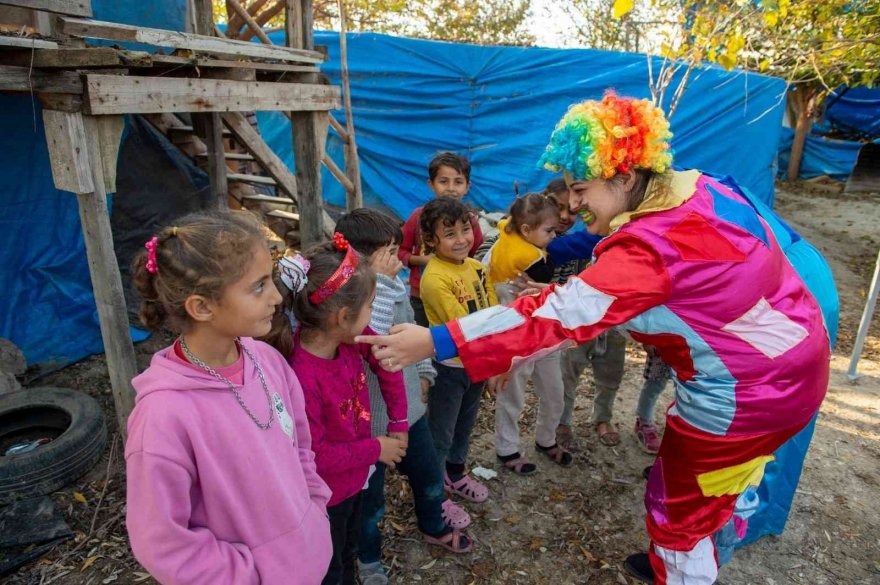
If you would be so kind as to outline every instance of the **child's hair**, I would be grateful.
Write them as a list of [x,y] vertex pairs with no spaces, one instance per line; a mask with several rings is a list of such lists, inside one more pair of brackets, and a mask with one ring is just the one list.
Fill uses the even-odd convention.
[[175,221],[174,225],[163,228],[147,245],[153,245],[155,253],[145,252],[135,258],[132,269],[133,282],[142,299],[139,311],[139,318],[148,329],[155,330],[165,327],[176,332],[183,332],[190,320],[184,305],[190,295],[200,295],[213,300],[220,300],[226,286],[240,279],[247,271],[255,246],[267,240],[262,225],[252,213],[245,211],[203,211],[189,214]]
[[428,167],[429,179],[433,182],[438,174],[440,167],[444,166],[449,167],[457,171],[463,175],[467,181],[470,181],[470,176],[471,166],[469,160],[464,156],[448,151],[437,153],[430,162]]
[[521,226],[526,225],[534,229],[550,217],[558,219],[560,211],[558,199],[553,195],[543,192],[531,192],[515,199],[509,210],[510,218],[505,227],[507,233],[521,233]]
[[335,231],[342,234],[349,243],[359,253],[365,256],[370,256],[379,248],[392,244],[400,244],[403,238],[400,223],[396,220],[381,212],[366,208],[358,208],[344,215],[338,220]]
[[550,194],[555,195],[559,193],[564,193],[569,190],[568,186],[564,179],[560,177],[553,180],[548,183],[543,192],[546,194]]
[[457,199],[443,196],[433,199],[424,206],[420,218],[420,231],[426,244],[428,239],[435,237],[438,224],[448,227],[452,227],[459,221],[469,224],[471,220],[471,211],[469,207]]

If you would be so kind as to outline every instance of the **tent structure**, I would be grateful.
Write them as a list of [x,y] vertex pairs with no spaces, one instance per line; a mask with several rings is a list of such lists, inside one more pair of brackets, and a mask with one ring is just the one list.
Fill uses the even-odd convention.
[[[599,97],[610,87],[625,95],[648,97],[648,60],[642,55],[586,50],[468,46],[363,33],[347,35],[354,123],[357,128],[364,201],[404,217],[430,197],[425,185],[427,163],[437,150],[454,150],[467,155],[473,164],[471,203],[490,211],[508,208],[514,180],[524,189],[540,189],[553,177],[534,165],[555,123],[573,101]],[[8,260],[0,269],[3,281],[11,285],[0,301],[0,333],[23,348],[30,364],[62,365],[103,350],[100,330],[75,199],[54,187],[42,105],[28,95],[0,96],[0,119],[11,154],[0,161],[7,188],[0,193],[0,221],[10,229],[0,230],[0,243]],[[756,74],[710,67],[694,72],[672,121],[676,164],[730,176],[771,224],[793,262],[822,303],[828,325],[836,330],[836,292],[824,259],[771,212],[785,91],[784,81]],[[812,427],[785,445],[768,469],[764,485],[767,507],[754,518],[748,539],[782,531],[812,431]],[[186,15],[184,0],[141,3],[95,0],[95,17],[182,31]],[[205,175],[179,154],[156,158],[151,174],[172,176],[178,189],[189,192],[189,205],[203,206],[217,187],[215,177]],[[299,178],[306,166],[317,174],[316,159],[295,159],[288,117],[263,110],[257,114],[263,139]],[[137,118],[129,117],[121,155],[133,160],[175,148]],[[143,229],[152,229],[161,219],[150,212],[158,203],[130,177],[117,183],[116,203],[148,212],[131,218]],[[328,46],[329,59],[320,70],[334,82],[341,80],[339,35],[317,32],[314,44]],[[323,182],[315,173],[313,183],[324,187],[312,200],[345,205],[345,188],[327,179],[332,171],[325,169]],[[340,167],[344,145],[337,122],[325,148]],[[268,39],[283,46],[283,38],[271,33]],[[341,110],[331,114],[341,120]]]

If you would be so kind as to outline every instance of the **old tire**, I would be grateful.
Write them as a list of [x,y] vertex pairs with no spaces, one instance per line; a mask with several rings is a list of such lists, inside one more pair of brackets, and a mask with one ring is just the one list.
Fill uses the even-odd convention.
[[[74,481],[90,470],[102,455],[106,442],[106,428],[103,413],[98,403],[90,396],[70,389],[47,387],[26,389],[0,396],[0,505],[4,505],[14,500],[48,494]],[[43,436],[53,437],[51,441],[25,453],[4,455],[9,446]]]

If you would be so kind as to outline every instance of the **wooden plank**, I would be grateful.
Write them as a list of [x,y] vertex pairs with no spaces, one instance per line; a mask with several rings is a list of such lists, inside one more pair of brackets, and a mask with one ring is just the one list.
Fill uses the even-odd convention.
[[[114,250],[107,204],[107,195],[103,181],[104,174],[97,120],[80,115],[44,110],[43,114],[54,177],[63,181],[58,187],[67,190],[73,187],[77,197],[88,262],[117,416],[118,431],[125,437],[127,426],[127,419],[134,405],[134,394],[130,381],[137,373],[134,349],[129,333],[128,317],[117,259]],[[76,180],[69,182],[65,177],[76,176]],[[69,169],[72,160],[75,168]]]
[[[254,157],[249,154],[230,152],[225,152],[225,158],[228,160],[251,161],[255,161]],[[203,158],[207,157],[207,153],[200,153],[195,155],[197,159],[198,158]]]
[[108,369],[120,433],[125,438],[128,418],[134,406],[134,392],[130,382],[138,373],[133,345],[129,331],[129,321],[117,259],[114,249],[107,203],[107,194],[103,181],[104,172],[102,166],[96,119],[84,116],[87,143],[79,146],[88,150],[92,176],[95,187],[94,192],[77,194],[90,274],[98,312]]
[[116,172],[121,139],[125,124],[124,115],[104,116],[96,118],[96,127],[100,148],[100,153],[105,189],[110,193],[116,193]]
[[320,69],[311,65],[300,65],[281,63],[267,63],[260,61],[235,61],[224,59],[215,59],[203,57],[187,57],[152,54],[153,65],[167,65],[172,66],[187,65],[200,68],[236,68],[253,69],[259,71],[271,71],[288,73],[318,73]]
[[259,184],[274,186],[278,184],[273,178],[264,176],[236,173],[228,173],[227,177],[231,181]]
[[0,47],[16,47],[32,49],[58,49],[58,44],[52,41],[33,38],[6,36],[0,35]]
[[346,130],[348,137],[344,147],[345,173],[350,182],[346,187],[346,208],[349,212],[363,206],[363,198],[353,116],[350,91],[349,74],[347,62],[346,11],[345,0],[338,0],[338,4],[340,19],[340,46],[341,76],[343,92],[343,104],[346,121]]
[[349,178],[328,155],[324,154],[322,162],[336,179],[340,182],[346,190],[347,196],[346,198],[348,202],[350,192],[351,194],[356,188]]
[[295,203],[292,199],[284,197],[275,197],[266,195],[256,194],[254,195],[245,195],[241,197],[241,201],[250,201],[268,203],[283,205],[292,205]]
[[116,67],[153,67],[153,61],[150,54],[142,51],[128,51],[116,49],[109,47],[95,47],[90,48],[19,50],[0,51],[0,63],[17,66],[39,68],[84,68],[99,67],[103,68]]
[[237,0],[226,0],[227,7],[231,7],[245,22],[255,35],[260,39],[262,43],[269,45],[273,44],[266,35],[259,24],[254,19],[242,6]]
[[330,125],[344,143],[348,143],[350,139],[348,134],[344,127],[331,115],[328,120]]
[[[181,125],[171,126],[168,129],[169,132],[186,133],[194,133],[194,128],[190,125],[186,125],[181,122]],[[232,135],[230,131],[223,129],[223,136],[227,137]]]
[[282,210],[272,210],[264,214],[271,217],[272,217],[294,221],[299,221],[300,218],[299,214]]
[[25,67],[0,66],[0,91],[40,92],[77,94],[82,93],[83,87],[80,76],[76,73],[67,71],[51,72],[31,70]]
[[88,17],[92,16],[91,0],[0,0],[0,5],[4,5],[20,7],[72,16]]
[[60,18],[61,29],[64,34],[81,38],[97,38],[118,41],[138,42],[160,46],[231,56],[235,58],[255,58],[270,59],[288,62],[313,63],[321,63],[325,58],[317,52],[278,46],[271,46],[229,39],[158,29],[145,28],[114,23],[67,18]]
[[87,150],[80,148],[86,139],[82,116],[76,113],[63,112],[52,110],[43,110],[43,117],[46,139],[50,157],[55,188],[76,193],[85,193],[94,191]]
[[90,114],[150,113],[175,112],[242,111],[325,111],[339,108],[339,89],[329,85],[284,83],[244,82],[204,79],[153,77],[124,77],[108,75],[85,74],[85,106]]
[[207,171],[210,179],[211,189],[217,208],[222,209],[228,209],[228,198],[229,192],[228,183],[229,177],[225,159],[225,147],[222,135],[222,122],[218,113],[211,112],[209,113],[193,113],[192,117],[195,133],[205,143],[207,158]]
[[296,179],[281,159],[276,155],[241,113],[225,113],[221,115],[224,123],[229,129],[237,140],[254,158],[257,162],[277,183],[283,192],[295,200],[298,194]]

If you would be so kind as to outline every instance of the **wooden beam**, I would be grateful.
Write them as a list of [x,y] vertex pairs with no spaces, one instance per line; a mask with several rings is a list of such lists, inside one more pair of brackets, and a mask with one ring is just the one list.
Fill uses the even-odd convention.
[[319,73],[319,68],[309,65],[295,65],[283,63],[266,63],[259,61],[237,61],[199,57],[186,57],[152,54],[153,65],[170,65],[174,66],[183,65],[189,65],[196,68],[236,68],[253,69],[259,71],[269,71],[285,73]]
[[116,67],[153,67],[153,61],[150,54],[142,51],[131,51],[121,50],[109,47],[94,47],[90,48],[54,49],[28,49],[4,51],[0,52],[0,63],[30,68],[82,68],[99,67],[103,68]]
[[235,12],[244,20],[247,25],[264,44],[271,45],[273,44],[266,35],[260,26],[249,13],[237,0],[226,0],[227,7],[232,7]]
[[277,181],[272,178],[259,175],[236,173],[229,173],[227,176],[230,181],[258,184],[273,186],[277,185]]
[[82,116],[78,114],[48,110],[44,110],[43,116],[47,145],[50,155],[52,172],[55,186],[58,189],[75,193],[89,193],[95,190],[90,169],[87,150],[81,146],[86,143],[85,131]]
[[103,116],[96,118],[96,129],[100,146],[100,154],[105,188],[108,193],[116,193],[116,183],[118,155],[121,144],[121,139],[125,124],[125,119],[123,115]]
[[[118,262],[114,251],[102,165],[101,142],[97,120],[80,114],[43,110],[44,122],[54,178],[63,180],[55,186],[65,190],[75,186],[88,262],[117,416],[118,431],[125,437],[128,417],[134,405],[134,394],[130,381],[137,373],[135,354],[129,331],[129,325]],[[77,166],[72,173],[78,178],[71,184],[63,177],[71,175],[66,167],[70,160]],[[91,185],[84,178],[90,177]],[[109,134],[105,133],[105,138],[110,139]]]
[[85,74],[85,106],[89,114],[151,113],[174,112],[243,111],[325,111],[339,108],[339,89],[331,85],[256,82],[244,82],[204,79],[156,77],[125,77],[109,75]]
[[44,11],[59,14],[73,16],[88,17],[92,16],[91,0],[0,0],[0,5],[4,5],[20,7]]
[[325,57],[315,51],[295,49],[278,46],[271,46],[217,37],[157,29],[146,28],[106,22],[77,19],[62,17],[60,20],[62,32],[73,37],[86,38],[97,38],[118,41],[138,42],[165,47],[232,56],[237,59],[246,58],[261,58],[289,62],[312,63],[322,63]]
[[0,47],[16,47],[32,49],[58,49],[58,44],[54,42],[40,39],[23,37],[4,36],[0,36]]
[[83,86],[79,74],[66,71],[50,72],[31,70],[25,67],[0,66],[0,91],[36,92],[78,94],[83,92]]
[[346,143],[350,140],[349,136],[344,127],[331,115],[329,118],[329,124],[334,130],[343,142]]
[[[323,155],[322,162],[336,179],[341,183],[346,190],[347,194],[354,192],[354,185],[347,176],[327,154]],[[346,199],[348,200],[348,195]]]
[[346,130],[349,138],[344,145],[345,161],[345,173],[349,180],[351,187],[347,187],[346,200],[346,208],[349,212],[363,206],[363,195],[362,191],[357,146],[356,142],[350,91],[349,74],[347,61],[346,10],[345,0],[338,0],[340,19],[340,47],[341,77],[343,92],[343,103],[346,121]]

